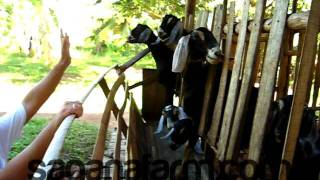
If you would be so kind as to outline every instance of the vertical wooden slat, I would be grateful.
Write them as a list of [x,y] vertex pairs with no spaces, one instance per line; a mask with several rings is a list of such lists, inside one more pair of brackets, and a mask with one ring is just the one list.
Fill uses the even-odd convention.
[[[234,65],[232,71],[231,79],[230,83],[226,105],[223,117],[224,121],[231,121],[233,118],[234,111],[235,105],[237,101],[236,96],[237,98],[239,87],[239,79],[241,67],[242,60],[243,58],[245,43],[247,32],[248,16],[249,14],[250,0],[244,0],[242,13],[241,24],[240,30],[237,43],[237,47],[234,61]],[[235,137],[234,139],[230,139],[230,143],[228,147],[226,158],[228,160],[232,159],[234,149],[235,141]]]
[[[206,114],[209,110],[209,105],[212,98],[212,91],[214,84],[213,80],[215,79],[215,75],[217,68],[215,65],[211,65],[208,72],[208,75],[205,87],[205,92],[203,106],[202,111],[202,115],[201,120],[202,118],[204,122],[208,117],[208,114]],[[212,31],[214,36],[219,44],[221,40],[221,35],[223,30],[223,26],[222,28],[223,23],[224,15],[223,17],[224,10],[224,6],[222,5],[218,5],[215,10],[215,11],[214,23]],[[215,121],[213,120],[209,131],[207,136],[209,145],[214,146],[215,146],[216,138],[217,132],[218,134],[218,129],[214,129],[220,124],[220,121]],[[200,136],[203,135],[203,132],[198,132]],[[203,127],[202,130],[203,131]]]
[[[250,142],[249,154],[248,159],[253,161],[259,163],[260,156],[262,148],[262,144],[264,137],[265,129],[269,110],[274,92],[275,78],[279,61],[279,57],[281,45],[282,40],[286,22],[287,11],[289,2],[289,0],[277,0],[276,3],[274,14],[272,21],[272,26],[270,32],[266,55],[263,68],[261,81],[260,85],[258,98],[254,118]],[[246,165],[246,173],[247,177],[253,177],[255,171],[255,167],[251,164]]]
[[206,27],[207,29],[207,23],[209,15],[209,12],[208,11],[204,11],[202,15],[201,22],[200,23],[200,27]]
[[200,11],[200,12],[195,23],[195,26],[193,27],[197,28],[201,27],[201,23],[204,11]]
[[125,76],[122,74],[117,80],[112,87],[108,96],[107,102],[106,105],[101,121],[97,139],[96,138],[96,143],[93,152],[92,159],[94,160],[98,160],[102,161],[103,159],[104,152],[105,148],[105,143],[106,133],[109,123],[111,110],[114,103],[114,98],[117,91],[121,84],[124,82]]
[[300,55],[302,51],[302,48],[304,44],[305,34],[305,32],[300,32],[302,33],[299,33],[298,51],[298,55],[299,54],[296,58],[295,67],[294,79],[293,90],[294,91],[297,80],[299,70],[300,66],[301,55]]
[[259,46],[259,39],[260,33],[263,25],[264,9],[265,11],[266,0],[259,0],[256,4],[255,16],[252,29],[250,36],[248,48],[244,68],[238,100],[235,112],[233,125],[232,127],[231,134],[230,138],[231,138],[229,154],[228,158],[233,158],[231,155],[233,154],[237,145],[238,139],[240,135],[240,128],[243,123],[242,118],[245,113],[245,109],[251,89],[252,81],[252,76],[254,67],[255,59]]
[[[303,45],[303,50],[297,82],[293,99],[293,104],[291,110],[288,127],[282,158],[282,160],[292,164],[294,156],[297,141],[301,124],[302,117],[303,115],[304,105],[306,101],[307,90],[308,92],[307,86],[311,78],[309,72],[313,65],[314,64],[317,45],[317,36],[319,32],[320,18],[320,0],[313,0],[311,6],[304,46]],[[283,163],[281,164],[279,178],[283,180],[287,179],[287,170]]]
[[[228,20],[228,29],[227,40],[225,50],[225,56],[224,61],[223,68],[220,80],[220,84],[218,94],[214,110],[213,119],[217,119],[215,120],[221,119],[224,101],[225,99],[225,94],[227,86],[227,80],[230,55],[232,42],[235,13],[235,3],[234,1],[230,3],[229,15]],[[218,152],[219,160],[224,159],[227,144],[227,140],[226,138],[221,136],[218,143]],[[224,121],[222,124],[222,128],[221,132],[223,135],[227,135],[228,133],[229,128],[230,124],[229,123]]]
[[315,108],[317,104],[318,95],[319,95],[320,79],[320,44],[319,42],[318,49],[318,55],[315,73],[313,95],[312,107]]
[[278,80],[277,99],[279,99],[285,97],[287,94],[289,86],[289,78],[290,68],[291,56],[289,56],[287,52],[288,52],[289,49],[292,49],[293,37],[293,32],[287,29],[286,28],[286,32],[284,36],[282,51],[282,55],[280,61],[280,70]]

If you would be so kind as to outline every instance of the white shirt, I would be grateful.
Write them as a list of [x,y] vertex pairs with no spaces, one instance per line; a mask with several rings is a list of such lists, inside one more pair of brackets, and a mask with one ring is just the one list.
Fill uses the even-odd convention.
[[22,104],[18,106],[16,110],[15,110],[10,113],[5,114],[4,116],[0,117],[0,169],[3,169],[6,165],[8,157],[8,154],[11,148],[11,146],[15,141],[15,140],[21,136],[22,129],[25,123],[26,119],[26,112],[24,107]]

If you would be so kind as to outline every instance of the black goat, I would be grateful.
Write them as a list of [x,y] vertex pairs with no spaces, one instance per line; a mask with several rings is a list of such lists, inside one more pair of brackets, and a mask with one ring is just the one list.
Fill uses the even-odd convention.
[[[320,171],[320,129],[318,123],[317,118],[314,111],[306,107],[303,114],[299,137],[295,154],[295,158],[292,166],[290,172],[290,179],[317,179]],[[281,161],[282,152],[285,140],[289,118],[291,108],[293,99],[293,95],[291,95],[272,103],[270,114],[269,115],[268,125],[266,130],[266,134],[264,146],[264,163],[270,166],[273,178],[277,178]]]
[[[206,28],[202,27],[189,32],[184,29],[182,23],[179,18],[171,15],[164,16],[158,33],[161,40],[163,42],[170,48],[176,47],[178,43],[184,43],[185,36],[188,42],[187,43],[189,55],[189,62],[186,63],[183,74],[184,74],[183,99],[183,107],[187,115],[191,117],[193,121],[194,129],[197,130],[199,125],[202,108],[205,89],[205,85],[207,76],[208,68],[207,61],[211,64],[215,64],[221,62],[220,60],[222,54],[220,50],[219,44],[213,35],[211,31]],[[195,132],[189,141],[190,146],[194,146],[198,138]],[[219,66],[217,74],[217,80],[221,79],[220,78],[222,66],[221,63],[217,66]],[[215,98],[219,89],[213,90],[213,95]],[[187,57],[183,51],[181,56]],[[175,53],[180,53],[178,47]],[[218,83],[215,87],[219,87]]]
[[166,88],[166,97],[165,104],[167,105],[171,105],[173,101],[173,97],[176,80],[176,74],[171,71],[172,66],[173,50],[164,45],[147,25],[138,24],[131,32],[130,36],[128,38],[128,42],[131,43],[143,43],[147,45],[151,52],[154,59],[156,63],[156,67],[159,74],[158,75],[158,79],[161,84]]

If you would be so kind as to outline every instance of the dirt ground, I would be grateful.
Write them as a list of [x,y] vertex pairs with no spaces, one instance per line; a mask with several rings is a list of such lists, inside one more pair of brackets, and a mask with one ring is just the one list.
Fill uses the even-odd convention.
[[[88,87],[84,87],[76,84],[63,84],[58,86],[54,93],[50,97],[40,109],[36,115],[36,117],[40,117],[51,118],[57,113],[65,101],[72,101],[79,100],[87,90],[90,85]],[[0,79],[0,116],[7,112],[9,112],[16,107],[22,101],[24,97],[30,90],[36,84],[14,84],[7,80]],[[84,109],[84,115],[78,120],[92,123],[99,124],[106,102],[106,98],[103,93],[100,87],[96,87],[92,92],[83,105]],[[141,70],[129,69],[126,75],[127,81],[129,81],[129,85],[142,80],[142,76]],[[132,90],[137,103],[138,107],[141,107],[141,86]],[[123,101],[123,91],[120,87],[120,89],[116,96],[116,102],[119,107]],[[113,73],[109,75],[107,82],[111,89],[112,82],[116,79],[117,75]],[[112,115],[110,123],[110,127],[115,127],[116,123],[115,119]],[[123,116],[128,117],[127,111]]]

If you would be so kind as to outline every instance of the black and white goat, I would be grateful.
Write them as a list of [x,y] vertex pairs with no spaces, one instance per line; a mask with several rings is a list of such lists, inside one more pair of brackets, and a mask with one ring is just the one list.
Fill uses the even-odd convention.
[[[186,32],[183,28],[182,22],[176,17],[172,15],[166,15],[161,23],[159,31],[159,38],[169,47],[174,47],[175,51],[173,61],[173,72],[180,73],[184,75],[183,90],[183,107],[187,115],[190,116],[193,121],[193,129],[198,129],[201,115],[207,75],[208,67],[206,64],[215,64],[219,63],[222,55],[219,44],[213,35],[211,31],[204,27],[198,28],[190,32]],[[190,138],[189,143],[190,146],[194,146],[199,138],[198,138],[195,130],[193,134]],[[218,75],[222,72],[218,72],[217,78],[220,79]]]
[[156,63],[156,67],[159,74],[158,77],[159,82],[166,88],[166,98],[165,102],[167,106],[168,105],[172,104],[174,91],[176,80],[176,74],[171,71],[172,67],[172,60],[174,51],[169,48],[162,42],[159,39],[147,25],[138,24],[131,32],[130,36],[128,38],[128,42],[131,43],[143,43],[147,45],[151,52],[154,59]]

